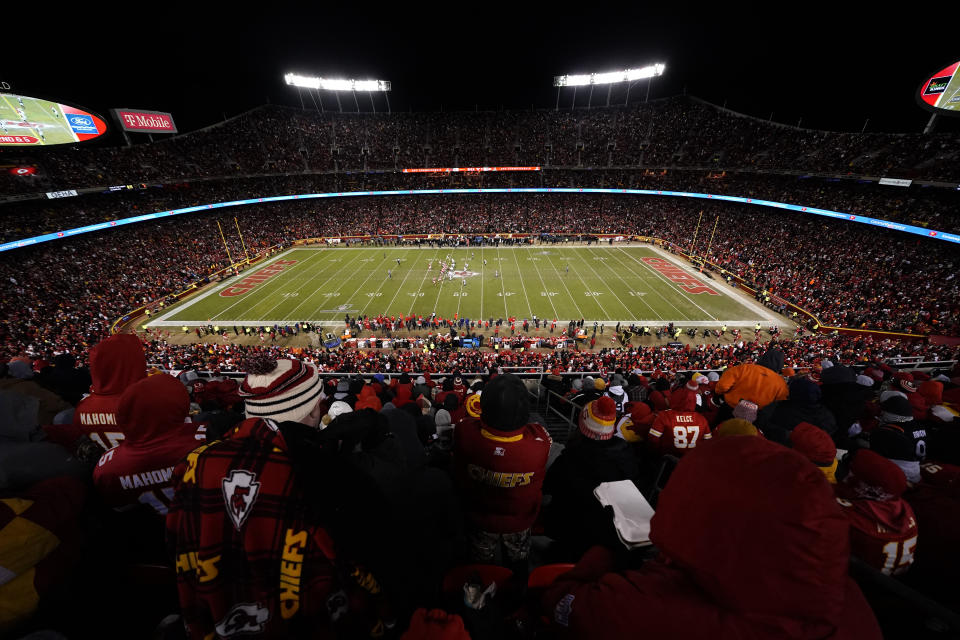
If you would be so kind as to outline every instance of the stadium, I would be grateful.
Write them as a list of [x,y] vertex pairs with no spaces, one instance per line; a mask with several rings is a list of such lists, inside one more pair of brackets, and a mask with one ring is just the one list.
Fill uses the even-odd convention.
[[[349,61],[290,26],[296,52],[281,40],[243,30],[250,48],[208,88],[194,61],[233,45],[226,32],[170,58],[167,70],[192,88],[180,98],[139,80],[135,61],[106,61],[95,42],[83,58],[105,60],[96,74],[37,67],[0,80],[0,307],[0,425],[0,638],[609,638],[658,637],[948,638],[960,633],[956,510],[960,477],[960,216],[956,51],[912,52],[905,81],[885,83],[867,106],[834,98],[845,73],[804,75],[788,50],[772,48],[796,66],[798,120],[757,115],[783,106],[753,81],[781,74],[782,60],[744,62],[748,84],[722,75],[711,46],[735,56],[739,46],[700,26],[668,47],[654,29],[640,49],[589,38],[543,45],[548,65],[502,52],[464,76],[460,60],[434,58],[441,41],[410,44],[389,29],[369,27],[379,42]],[[146,31],[118,36],[136,51],[168,36]],[[475,48],[488,41],[479,26],[462,37]]]

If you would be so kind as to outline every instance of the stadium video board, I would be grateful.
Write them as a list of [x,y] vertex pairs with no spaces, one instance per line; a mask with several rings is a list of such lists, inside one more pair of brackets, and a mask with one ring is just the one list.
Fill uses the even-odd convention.
[[38,98],[0,92],[0,147],[26,147],[77,143],[94,139],[106,133],[108,127],[103,120],[94,114],[72,106]]
[[960,116],[960,68],[960,60],[947,66],[933,74],[924,81],[918,90],[917,99],[921,107],[936,113],[943,113],[947,115]]

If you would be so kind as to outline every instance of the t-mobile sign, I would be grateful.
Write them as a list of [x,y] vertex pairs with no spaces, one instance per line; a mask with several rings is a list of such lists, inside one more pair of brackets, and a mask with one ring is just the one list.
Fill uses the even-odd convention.
[[178,133],[171,113],[153,111],[122,109],[113,109],[114,115],[124,131],[144,133]]

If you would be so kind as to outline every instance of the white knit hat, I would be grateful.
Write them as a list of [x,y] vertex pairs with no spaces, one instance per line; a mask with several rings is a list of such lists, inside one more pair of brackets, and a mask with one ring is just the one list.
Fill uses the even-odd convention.
[[247,417],[270,418],[278,422],[287,421],[301,421],[312,411],[323,394],[323,384],[315,365],[292,359],[275,360],[267,356],[255,356],[245,363],[247,376],[240,386],[239,395],[245,399],[245,412]]

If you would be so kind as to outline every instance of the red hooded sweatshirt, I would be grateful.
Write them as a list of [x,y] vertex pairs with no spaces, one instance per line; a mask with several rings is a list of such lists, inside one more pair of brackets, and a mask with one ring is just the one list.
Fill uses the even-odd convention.
[[90,353],[90,369],[92,381],[91,393],[77,405],[74,415],[71,436],[75,438],[85,434],[106,450],[116,446],[124,437],[124,431],[117,422],[117,410],[121,395],[130,385],[146,377],[146,363],[143,348],[138,338],[131,334],[119,334],[110,337],[93,347]]
[[881,640],[879,625],[858,587],[847,575],[850,551],[848,525],[823,474],[800,454],[761,438],[719,438],[687,454],[678,466],[660,497],[651,525],[651,541],[663,552],[659,559],[647,562],[638,570],[613,571],[613,554],[596,546],[570,572],[559,577],[542,599],[550,617],[573,638],[665,638],[678,639],[727,638],[860,639]]
[[173,496],[173,471],[177,463],[189,453],[205,442],[205,426],[184,422],[189,410],[190,397],[182,383],[168,374],[158,374],[135,383],[122,395],[118,410],[118,420],[127,437],[116,447],[103,454],[93,474],[94,484],[106,503],[117,508],[142,503],[152,507],[163,516]]

